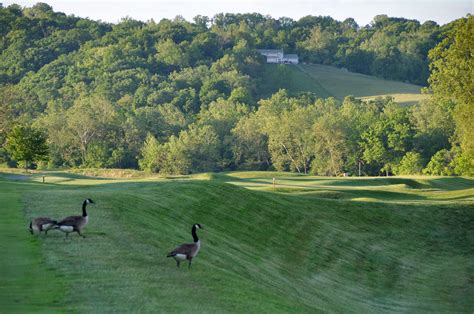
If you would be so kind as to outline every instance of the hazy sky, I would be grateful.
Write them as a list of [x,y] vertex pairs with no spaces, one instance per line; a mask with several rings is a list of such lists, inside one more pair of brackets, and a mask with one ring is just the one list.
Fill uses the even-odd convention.
[[117,22],[122,18],[127,16],[139,20],[146,21],[152,19],[158,21],[164,18],[173,18],[179,14],[188,20],[197,15],[203,15],[211,17],[217,13],[251,13],[255,12],[265,15],[270,15],[275,18],[283,16],[298,19],[307,15],[328,15],[338,20],[343,20],[348,17],[352,17],[362,26],[370,23],[375,15],[384,14],[395,17],[404,17],[421,21],[432,20],[442,25],[455,19],[465,16],[473,11],[474,0],[336,0],[242,0],[238,1],[232,0],[133,0],[129,1],[99,0],[65,0],[19,1],[3,1],[4,6],[16,3],[22,6],[31,6],[38,2],[45,2],[52,6],[54,10],[82,17],[88,17],[94,20],[100,20],[108,22]]

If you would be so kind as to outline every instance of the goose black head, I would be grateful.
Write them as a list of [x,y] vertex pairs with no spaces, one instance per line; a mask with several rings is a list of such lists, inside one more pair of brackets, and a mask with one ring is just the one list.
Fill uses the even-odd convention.
[[84,202],[87,204],[95,204],[93,200],[89,198],[87,198]]
[[194,228],[199,229],[203,229],[203,227],[199,224],[197,223],[193,225]]

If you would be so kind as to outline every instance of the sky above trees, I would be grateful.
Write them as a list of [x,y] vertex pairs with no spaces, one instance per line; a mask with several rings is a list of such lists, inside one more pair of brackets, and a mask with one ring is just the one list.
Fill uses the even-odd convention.
[[[380,14],[386,14],[390,16],[416,19],[421,22],[432,20],[442,25],[458,18],[463,17],[473,12],[473,2],[469,0],[294,0],[290,1],[284,0],[167,0],[138,0],[134,1],[116,0],[50,0],[45,2],[52,6],[55,10],[74,15],[114,23],[127,16],[136,19],[144,21],[152,19],[158,21],[164,18],[173,18],[178,14],[190,21],[195,15],[203,15],[211,17],[218,13],[247,13],[256,12],[276,18],[283,16],[298,19],[307,15],[328,15],[338,20],[343,20],[348,17],[354,18],[359,25],[365,25],[371,22],[373,17]],[[4,7],[14,3],[24,6],[31,6],[40,1],[37,0],[21,0],[11,1],[3,1]]]

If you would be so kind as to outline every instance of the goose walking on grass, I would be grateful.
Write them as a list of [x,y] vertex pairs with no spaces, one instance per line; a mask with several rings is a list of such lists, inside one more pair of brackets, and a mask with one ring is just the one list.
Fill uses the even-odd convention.
[[200,224],[194,224],[191,232],[195,243],[188,243],[180,245],[167,255],[167,257],[173,257],[177,263],[177,267],[179,267],[181,261],[189,260],[189,264],[188,268],[191,268],[192,259],[197,255],[200,249],[200,241],[196,233],[196,229],[203,229]]
[[46,236],[48,230],[49,230],[56,227],[57,223],[57,221],[46,217],[39,217],[34,219],[30,222],[29,229],[31,234],[34,234],[34,232],[39,232],[40,234],[43,230],[44,231]]
[[94,204],[93,200],[89,199],[84,200],[82,207],[82,216],[70,216],[65,218],[58,223],[56,228],[66,233],[66,239],[69,233],[76,232],[85,239],[85,236],[81,234],[81,230],[87,225],[88,221],[88,215],[86,210],[87,204]]

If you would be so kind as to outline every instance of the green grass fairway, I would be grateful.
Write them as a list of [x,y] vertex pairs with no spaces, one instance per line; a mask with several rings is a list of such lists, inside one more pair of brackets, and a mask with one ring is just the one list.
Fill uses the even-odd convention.
[[[58,279],[60,273],[52,271],[52,266],[47,263],[42,250],[42,243],[27,232],[28,223],[25,218],[22,201],[23,194],[35,190],[36,185],[28,182],[6,182],[0,179],[0,208],[1,212],[0,227],[0,313],[23,312],[41,312],[48,313],[64,311],[64,307],[58,303],[64,298],[64,288],[62,280]],[[43,193],[47,191],[42,189]]]
[[[41,183],[41,173],[23,175],[2,172],[0,176],[0,201],[2,218],[0,222],[0,313],[57,312],[206,312],[286,313],[343,312],[361,313],[404,312],[410,313],[455,312],[473,313],[474,306],[474,180],[469,178],[427,177],[345,178],[300,176],[288,173],[236,172],[167,178],[154,177],[121,179],[89,177],[65,172],[46,172],[46,183]],[[83,232],[85,240],[73,233],[67,241],[60,231],[50,231],[48,236],[31,236],[27,231],[28,220],[37,216],[62,217],[79,214],[84,198],[92,198],[97,204],[89,207],[90,222]],[[191,241],[190,229],[193,223],[200,223],[206,228],[197,233],[202,241],[202,248],[190,271],[186,266],[177,269],[174,261],[164,256],[178,244]],[[272,185],[272,177],[276,177],[276,187]]]
[[309,65],[301,64],[299,65],[266,65],[265,70],[262,74],[264,81],[262,92],[262,96],[267,97],[276,91],[280,88],[285,88],[295,93],[309,91],[315,93],[321,97],[326,98],[331,96],[342,100],[346,96],[351,95],[363,99],[372,99],[379,97],[392,96],[398,103],[405,104],[414,104],[427,97],[420,93],[421,86],[394,81],[386,80],[372,76],[365,75],[347,71],[330,66],[318,65]]

